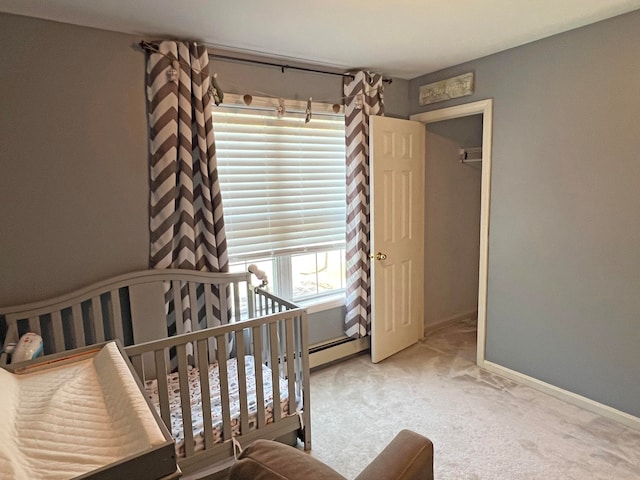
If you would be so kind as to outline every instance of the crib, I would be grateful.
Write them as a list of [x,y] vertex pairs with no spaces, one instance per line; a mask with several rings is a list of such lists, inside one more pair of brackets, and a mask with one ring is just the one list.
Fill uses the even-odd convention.
[[4,349],[30,330],[43,337],[45,356],[117,339],[121,342],[151,402],[174,439],[178,463],[185,476],[196,477],[211,473],[233,457],[236,451],[258,438],[277,439],[291,443],[301,440],[306,450],[311,449],[307,311],[259,287],[253,288],[250,273],[207,273],[183,270],[168,269],[136,272],[115,277],[51,299],[18,306],[0,308],[0,321],[4,320],[7,331],[0,359],[0,366],[6,365],[10,358]]

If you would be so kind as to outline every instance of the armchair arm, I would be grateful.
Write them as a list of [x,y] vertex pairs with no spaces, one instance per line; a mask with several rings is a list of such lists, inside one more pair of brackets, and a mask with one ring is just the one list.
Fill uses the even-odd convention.
[[402,430],[396,436],[378,456],[357,476],[355,480],[433,480],[433,444],[428,438],[408,430]]
[[229,480],[346,480],[344,477],[317,459],[293,447],[273,441],[261,439],[255,441],[243,450],[237,461],[231,468],[229,474]]

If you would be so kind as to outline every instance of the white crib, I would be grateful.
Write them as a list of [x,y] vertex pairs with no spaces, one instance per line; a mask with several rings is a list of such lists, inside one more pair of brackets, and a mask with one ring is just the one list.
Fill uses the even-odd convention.
[[[48,355],[116,339],[122,342],[139,378],[148,390],[147,395],[176,441],[176,454],[180,467],[185,474],[208,473],[224,460],[233,457],[235,445],[241,447],[258,438],[279,439],[294,443],[298,437],[307,449],[311,448],[310,421],[309,370],[306,311],[251,284],[249,273],[208,273],[180,270],[150,270],[118,276],[52,299],[0,309],[7,328],[4,346],[17,342],[21,335],[29,331],[40,334],[44,341],[44,354]],[[6,365],[10,357],[2,350],[0,365]]]

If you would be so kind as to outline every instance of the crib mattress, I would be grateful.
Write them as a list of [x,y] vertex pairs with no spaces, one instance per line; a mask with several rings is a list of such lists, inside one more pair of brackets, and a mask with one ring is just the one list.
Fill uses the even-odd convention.
[[[184,435],[178,374],[173,372],[167,376],[171,417],[171,431],[175,442],[177,457],[185,457]],[[204,436],[203,413],[200,397],[199,369],[189,366],[188,375],[190,404],[195,451],[204,450]],[[212,363],[209,367],[209,377],[214,443],[219,443],[223,441],[223,419],[218,365]],[[237,359],[233,358],[227,361],[232,436],[240,435],[240,403]],[[257,411],[255,364],[253,356],[245,356],[246,382],[249,416],[248,423],[250,431],[257,427]],[[273,419],[273,395],[272,372],[270,368],[262,364],[265,405],[264,404],[266,423],[271,423]],[[289,415],[288,386],[287,381],[279,377],[280,401],[279,408],[283,417]],[[145,387],[149,399],[160,413],[157,380],[145,381]]]
[[21,373],[0,369],[0,407],[2,412],[0,423],[0,479],[35,479],[60,480],[78,477],[150,451],[164,444],[171,447],[116,345],[112,342],[106,345],[96,355],[79,355],[80,360],[49,368],[30,368]]

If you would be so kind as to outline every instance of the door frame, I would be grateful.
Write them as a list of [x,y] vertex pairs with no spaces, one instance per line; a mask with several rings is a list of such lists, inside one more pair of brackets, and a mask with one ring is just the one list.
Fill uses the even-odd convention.
[[479,114],[483,114],[482,153],[481,200],[480,211],[480,241],[479,264],[478,307],[477,347],[476,363],[480,367],[484,367],[486,346],[488,270],[491,181],[492,139],[493,109],[493,98],[411,115],[410,119],[426,124]]

